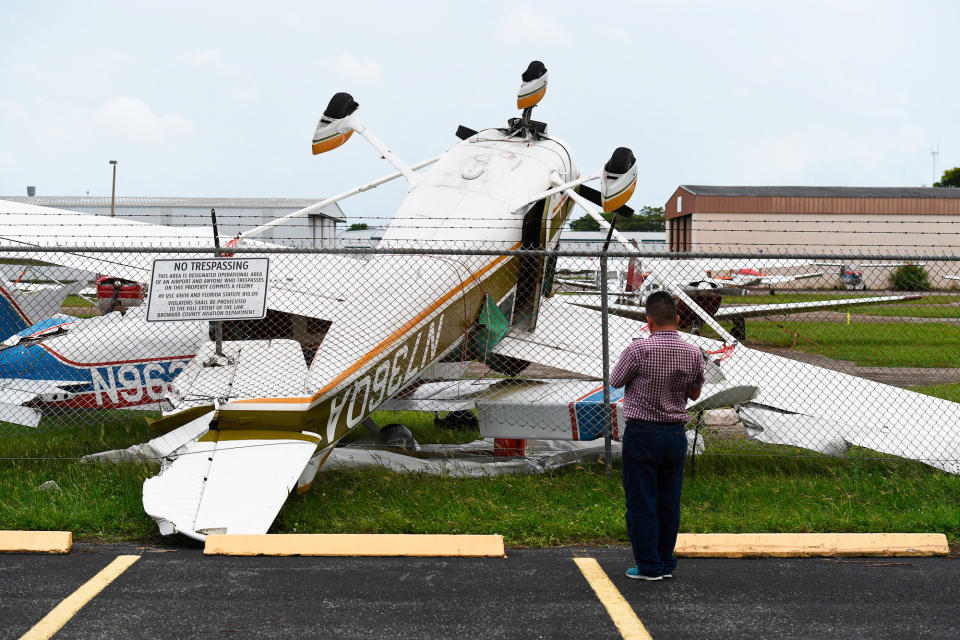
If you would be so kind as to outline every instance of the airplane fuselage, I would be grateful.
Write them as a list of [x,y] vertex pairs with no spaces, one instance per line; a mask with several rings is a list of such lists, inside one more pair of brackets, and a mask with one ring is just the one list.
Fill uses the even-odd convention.
[[491,299],[512,323],[533,326],[542,286],[544,260],[515,256],[431,255],[432,246],[493,249],[554,248],[573,203],[561,193],[515,211],[519,203],[551,187],[550,176],[555,173],[567,182],[579,174],[567,146],[554,139],[532,140],[508,136],[498,129],[485,130],[452,148],[413,186],[383,236],[380,247],[423,247],[423,255],[379,254],[358,262],[352,274],[335,274],[338,279],[351,278],[349,289],[341,291],[342,304],[330,308],[331,325],[310,366],[305,395],[295,397],[239,398],[222,405],[218,417],[220,428],[253,428],[268,423],[273,429],[301,430],[317,433],[325,444],[335,442],[399,390],[415,380],[422,371],[461,344],[475,322],[486,300]]

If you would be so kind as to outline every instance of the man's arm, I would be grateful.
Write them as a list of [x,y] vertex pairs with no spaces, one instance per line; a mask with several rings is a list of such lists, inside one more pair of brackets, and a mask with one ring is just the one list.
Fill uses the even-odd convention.
[[697,362],[698,362],[699,369],[696,377],[690,386],[687,395],[690,400],[696,400],[700,397],[705,380],[705,363],[703,358],[698,358]]
[[623,387],[635,377],[638,371],[638,367],[632,343],[622,353],[610,376],[610,383],[613,388],[619,388]]

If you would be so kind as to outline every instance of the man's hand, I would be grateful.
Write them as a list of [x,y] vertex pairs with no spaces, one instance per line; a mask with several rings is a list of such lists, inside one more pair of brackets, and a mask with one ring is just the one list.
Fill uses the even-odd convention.
[[691,400],[697,400],[700,396],[703,388],[695,388],[688,391],[688,398]]

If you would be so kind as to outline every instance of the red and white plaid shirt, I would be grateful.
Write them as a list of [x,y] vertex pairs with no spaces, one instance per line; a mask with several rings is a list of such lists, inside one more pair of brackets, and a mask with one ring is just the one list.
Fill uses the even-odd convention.
[[610,377],[611,386],[617,388],[626,386],[624,397],[624,413],[627,418],[663,423],[687,422],[689,418],[686,408],[689,391],[702,388],[704,381],[704,362],[700,349],[682,340],[675,330],[658,330],[645,339],[634,340],[623,352]]

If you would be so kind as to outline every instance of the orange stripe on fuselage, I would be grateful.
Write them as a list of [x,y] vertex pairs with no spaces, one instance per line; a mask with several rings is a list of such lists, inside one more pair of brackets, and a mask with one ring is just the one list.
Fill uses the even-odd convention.
[[[338,385],[375,357],[384,351],[447,301],[474,281],[478,281],[481,276],[508,257],[501,256],[475,273],[470,275],[467,280],[448,292],[415,317],[406,323],[382,342],[309,398],[305,397],[291,398],[269,398],[236,400],[231,404],[250,403],[302,403],[307,400],[314,401]],[[519,248],[522,243],[518,242],[509,249],[513,250]]]
[[561,199],[559,203],[552,209],[551,213],[555,213],[566,201],[568,196],[564,195]]

